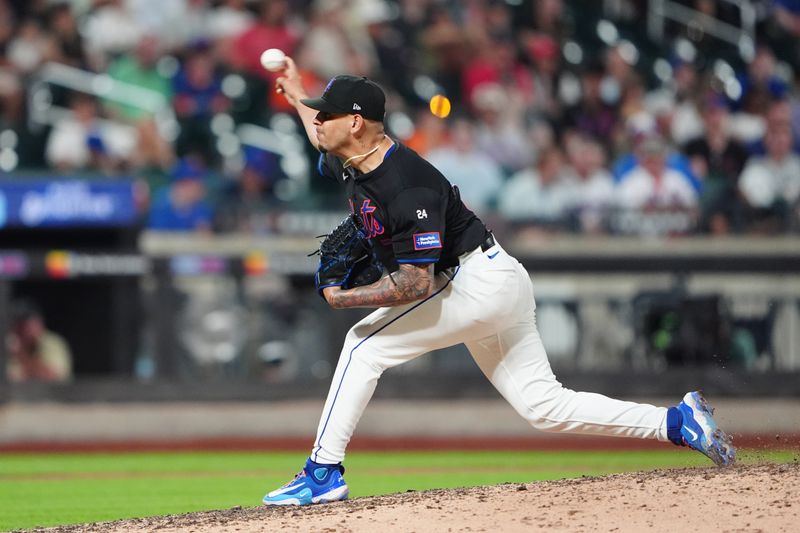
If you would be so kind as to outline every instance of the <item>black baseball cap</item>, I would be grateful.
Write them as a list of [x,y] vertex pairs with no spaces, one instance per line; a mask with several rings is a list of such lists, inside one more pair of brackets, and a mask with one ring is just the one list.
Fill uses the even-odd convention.
[[339,75],[330,80],[321,97],[317,98],[301,99],[302,104],[316,110],[331,113],[358,114],[369,120],[383,121],[385,113],[385,95],[382,89],[375,83],[365,77],[359,77],[348,75]]

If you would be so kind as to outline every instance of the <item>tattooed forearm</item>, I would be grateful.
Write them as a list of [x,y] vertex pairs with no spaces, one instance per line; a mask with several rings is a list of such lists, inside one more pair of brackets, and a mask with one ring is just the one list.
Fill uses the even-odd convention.
[[408,264],[402,264],[398,270],[389,276],[385,276],[372,285],[358,287],[348,290],[336,290],[326,291],[326,297],[330,305],[335,308],[368,307],[384,307],[401,305],[422,299],[430,294],[434,285],[433,264],[416,265]]

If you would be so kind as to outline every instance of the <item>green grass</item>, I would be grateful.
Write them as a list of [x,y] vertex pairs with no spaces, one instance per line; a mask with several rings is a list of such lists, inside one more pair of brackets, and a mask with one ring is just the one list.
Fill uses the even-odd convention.
[[[174,453],[64,454],[0,454],[0,530],[71,524],[244,506],[257,506],[263,493],[283,484],[301,467],[305,459],[304,454],[228,452],[182,452]],[[554,452],[550,451],[513,452],[505,451],[457,452],[354,452],[347,459],[347,479],[353,497],[404,491],[552,479],[656,468],[706,466],[711,464],[699,454],[670,449],[662,451],[583,452],[575,451]],[[790,452],[760,452],[757,457],[749,453],[749,460],[790,461],[795,456]]]

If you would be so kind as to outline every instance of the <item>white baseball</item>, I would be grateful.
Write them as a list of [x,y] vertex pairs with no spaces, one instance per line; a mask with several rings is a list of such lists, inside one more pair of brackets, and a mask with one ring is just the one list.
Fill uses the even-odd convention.
[[285,54],[282,50],[275,48],[271,48],[266,50],[261,54],[260,59],[261,64],[267,71],[276,72],[284,69],[285,65]]

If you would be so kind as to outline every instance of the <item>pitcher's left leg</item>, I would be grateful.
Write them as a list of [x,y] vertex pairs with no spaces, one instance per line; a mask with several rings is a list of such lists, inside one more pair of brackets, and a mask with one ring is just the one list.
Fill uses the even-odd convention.
[[522,320],[507,330],[480,340],[466,343],[477,364],[507,401],[534,427],[544,431],[630,437],[667,441],[666,408],[613,399],[599,394],[574,391],[563,387],[552,371],[533,317]]

